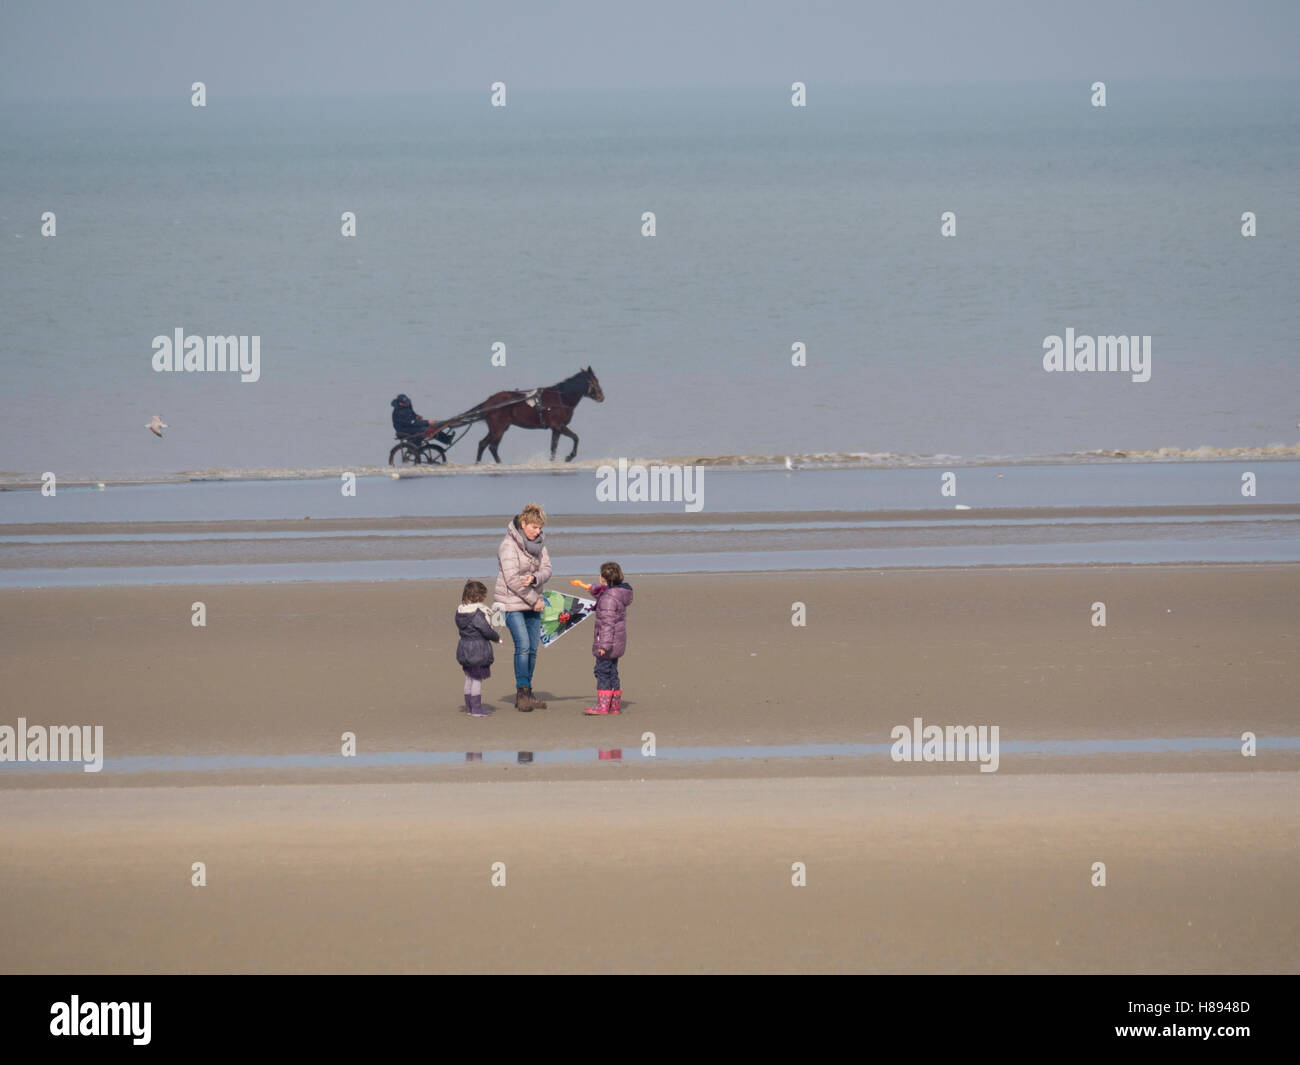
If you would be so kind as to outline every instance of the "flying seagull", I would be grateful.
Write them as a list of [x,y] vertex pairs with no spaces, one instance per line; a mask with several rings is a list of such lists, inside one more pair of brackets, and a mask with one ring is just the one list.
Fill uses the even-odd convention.
[[160,415],[154,414],[150,423],[147,423],[145,427],[151,430],[157,436],[161,438],[163,434],[162,430],[169,427],[161,421]]

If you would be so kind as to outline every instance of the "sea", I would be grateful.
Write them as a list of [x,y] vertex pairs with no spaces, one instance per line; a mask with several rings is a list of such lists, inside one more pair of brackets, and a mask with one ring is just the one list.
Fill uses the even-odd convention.
[[[1300,460],[1300,81],[1246,83],[1109,83],[1105,108],[1080,84],[811,87],[806,107],[793,107],[788,85],[701,91],[510,91],[506,107],[492,107],[489,91],[401,97],[235,99],[213,90],[201,109],[182,91],[173,100],[0,102],[0,484],[34,490],[45,472],[79,484],[320,477],[342,469],[380,475],[393,442],[389,401],[406,392],[422,416],[447,419],[502,389],[552,384],[590,365],[606,399],[581,401],[572,420],[584,464],[628,457],[771,469]],[[154,338],[183,334],[260,337],[259,376],[154,370]],[[1045,341],[1066,335],[1150,337],[1150,374],[1045,371]],[[549,461],[549,434],[510,429],[500,455],[521,477],[565,470]],[[448,453],[450,475],[474,465],[477,426]],[[161,440],[144,427],[155,413],[168,425]]]

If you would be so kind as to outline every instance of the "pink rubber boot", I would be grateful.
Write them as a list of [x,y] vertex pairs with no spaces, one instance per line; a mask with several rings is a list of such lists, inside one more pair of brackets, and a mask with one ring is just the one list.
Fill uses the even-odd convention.
[[593,716],[600,715],[607,715],[611,712],[610,709],[611,700],[613,693],[609,690],[598,690],[598,700],[596,706],[589,707],[584,710],[584,714]]

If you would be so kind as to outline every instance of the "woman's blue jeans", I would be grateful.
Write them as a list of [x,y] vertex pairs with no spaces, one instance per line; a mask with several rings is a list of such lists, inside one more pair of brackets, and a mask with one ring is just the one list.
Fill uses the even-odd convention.
[[529,610],[527,611],[509,611],[504,614],[505,621],[514,643],[514,666],[516,687],[531,686],[537,653],[540,643],[541,612]]

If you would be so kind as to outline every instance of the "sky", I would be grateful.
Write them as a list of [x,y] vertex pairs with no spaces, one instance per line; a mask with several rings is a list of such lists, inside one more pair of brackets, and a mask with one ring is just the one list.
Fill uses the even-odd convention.
[[494,80],[522,90],[735,87],[804,81],[810,85],[1108,80],[1170,81],[1300,77],[1300,0],[898,0],[888,3],[845,0],[656,0],[650,3],[585,0],[0,0],[0,100],[169,97],[199,81],[229,96],[356,95],[486,89]]

